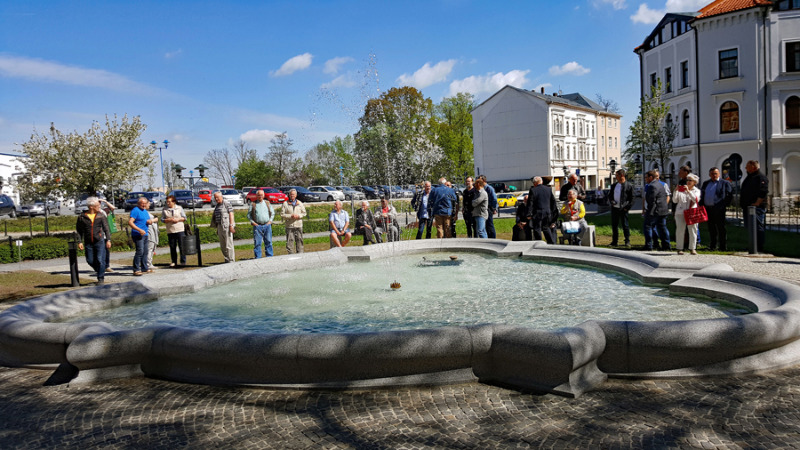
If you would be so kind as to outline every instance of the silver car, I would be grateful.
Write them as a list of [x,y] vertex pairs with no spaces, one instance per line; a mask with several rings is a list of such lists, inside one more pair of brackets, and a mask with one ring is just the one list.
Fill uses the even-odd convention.
[[[220,189],[223,199],[231,204],[231,206],[244,206],[245,204],[244,200],[240,192],[234,189]],[[212,195],[212,206],[216,203]]]
[[60,208],[57,203],[51,202],[46,203],[39,201],[38,201],[20,206],[17,212],[20,215],[34,216],[41,215],[60,215]]
[[346,200],[350,200],[351,198],[354,200],[362,200],[366,199],[365,194],[350,187],[346,186],[334,186],[339,190],[343,192]]
[[341,191],[337,190],[331,186],[309,186],[309,191],[319,194],[322,201],[345,200],[345,194]]

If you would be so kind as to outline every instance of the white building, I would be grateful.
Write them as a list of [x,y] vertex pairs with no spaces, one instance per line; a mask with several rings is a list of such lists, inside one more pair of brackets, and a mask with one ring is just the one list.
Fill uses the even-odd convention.
[[20,203],[20,199],[18,190],[16,187],[16,179],[25,172],[25,168],[20,159],[27,156],[14,154],[0,153],[0,179],[2,186],[0,189],[0,193],[8,195],[12,198],[18,207]]
[[742,181],[746,160],[759,160],[763,171],[770,179],[770,190],[776,201],[800,195],[800,0],[769,1],[765,0],[718,0],[693,13],[667,14],[640,46],[635,49],[640,58],[641,93],[647,95],[660,78],[666,90],[663,100],[671,106],[670,119],[679,127],[674,145],[675,153],[662,171],[669,175],[675,174],[681,165],[688,164],[704,179],[710,167],[718,167],[734,182]]
[[[502,181],[524,189],[530,185],[530,179],[535,176],[556,178],[555,188],[563,181],[565,172],[579,174],[587,188],[595,188],[600,181],[598,177],[606,180],[609,174],[606,164],[612,159],[619,161],[620,133],[620,115],[606,111],[600,106],[580,94],[552,95],[506,86],[472,110],[475,171],[479,174],[485,174],[490,181]],[[597,142],[602,136],[602,146]]]

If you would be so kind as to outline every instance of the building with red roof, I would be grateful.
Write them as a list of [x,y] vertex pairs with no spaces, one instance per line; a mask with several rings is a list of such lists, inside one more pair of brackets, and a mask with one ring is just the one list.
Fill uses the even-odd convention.
[[[674,182],[678,167],[688,164],[703,180],[711,167],[719,167],[725,176],[738,185],[743,179],[745,162],[756,159],[770,180],[770,194],[776,206],[800,194],[800,0],[715,0],[696,12],[668,13],[635,50],[640,59],[640,92],[643,97],[650,95],[651,86],[663,85],[662,100],[671,107],[667,120],[678,128],[673,145],[674,153],[660,170]],[[656,161],[646,161],[645,168],[653,168]]]

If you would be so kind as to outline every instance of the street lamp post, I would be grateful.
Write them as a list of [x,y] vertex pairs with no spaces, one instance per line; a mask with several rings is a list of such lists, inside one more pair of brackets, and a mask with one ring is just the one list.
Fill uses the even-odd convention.
[[151,141],[150,145],[151,145],[153,149],[159,149],[160,163],[162,183],[162,188],[166,194],[166,186],[164,180],[164,171],[163,160],[162,149],[166,150],[168,147],[169,141],[165,139],[163,142],[163,147],[159,147],[156,141]]
[[609,187],[613,182],[614,176],[616,171],[617,163],[616,159],[611,158],[608,163],[610,169],[609,180]]
[[[188,179],[189,183],[189,189],[191,193],[192,205],[192,216],[193,228],[195,239],[195,243],[197,251],[198,262],[198,266],[202,266],[202,252],[199,233],[199,229],[196,220],[195,208],[196,200],[194,190],[194,170],[189,170],[190,175]],[[173,167],[178,178],[183,180],[182,172],[186,168],[176,163]]]

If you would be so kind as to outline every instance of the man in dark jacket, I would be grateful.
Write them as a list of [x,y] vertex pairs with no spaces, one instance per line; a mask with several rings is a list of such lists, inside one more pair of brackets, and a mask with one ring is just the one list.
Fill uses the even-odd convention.
[[512,241],[528,241],[532,240],[532,236],[531,229],[528,225],[528,219],[527,215],[529,194],[525,194],[522,201],[518,201],[516,207],[516,223],[512,232]]
[[622,224],[624,239],[626,248],[630,248],[630,231],[628,217],[628,213],[633,205],[634,197],[634,185],[626,180],[626,173],[624,169],[620,169],[615,172],[616,181],[610,188],[608,201],[611,206],[612,238],[611,246],[618,246],[619,225]]
[[749,227],[749,206],[755,206],[756,236],[757,241],[756,249],[759,254],[764,252],[766,212],[766,199],[768,192],[768,179],[760,171],[759,161],[751,160],[746,163],[746,170],[748,174],[741,186],[740,197],[740,206],[742,207],[745,226]]
[[85,257],[87,262],[97,274],[97,285],[103,284],[106,267],[105,258],[106,251],[111,248],[111,235],[106,216],[100,214],[100,204],[97,197],[88,197],[86,201],[88,209],[79,216],[76,225],[76,231],[82,242],[79,243],[79,249],[85,250]]
[[369,202],[365,200],[362,202],[361,209],[357,210],[355,215],[356,217],[356,233],[364,235],[364,240],[363,245],[373,244],[382,242],[381,235],[375,232],[377,225],[373,214],[369,207]]
[[585,201],[586,196],[583,188],[580,183],[578,175],[573,173],[569,175],[568,179],[568,183],[564,184],[561,188],[559,197],[559,201],[563,202],[567,200],[567,195],[570,190],[575,190],[577,194],[577,200]]
[[533,184],[528,194],[528,206],[527,213],[528,223],[532,230],[532,236],[534,240],[542,240],[542,232],[544,232],[544,238],[550,244],[555,244],[555,238],[550,228],[557,211],[557,205],[556,200],[551,188],[548,186],[544,185],[541,177],[534,177]]
[[431,188],[430,180],[423,183],[423,189],[416,192],[411,204],[416,211],[416,215],[418,224],[418,231],[415,239],[421,239],[424,231],[426,233],[425,238],[430,240],[431,234],[431,230],[433,222],[432,208],[432,204],[430,200]]
[[[667,202],[667,193],[663,186],[656,175],[655,171],[647,171],[646,178],[648,184],[645,189],[645,207],[643,212],[644,218],[644,224],[645,250],[652,250],[659,247],[658,243],[659,237],[661,241],[661,250],[670,250],[670,244],[669,232],[666,225],[666,219],[669,213],[669,206]],[[654,240],[653,232],[655,228],[657,235]]]
[[475,221],[472,215],[472,201],[475,196],[475,192],[473,188],[473,177],[466,177],[465,184],[466,182],[466,187],[462,193],[462,208],[461,208],[466,228],[467,237],[470,238],[477,237],[475,226]]
[[710,250],[716,250],[718,243],[720,251],[726,251],[726,243],[727,239],[726,226],[726,209],[730,204],[732,200],[733,190],[731,183],[721,178],[719,169],[713,166],[709,171],[709,175],[710,179],[705,181],[701,188],[701,196],[700,205],[703,205],[706,209],[708,217],[708,223],[710,238]]

